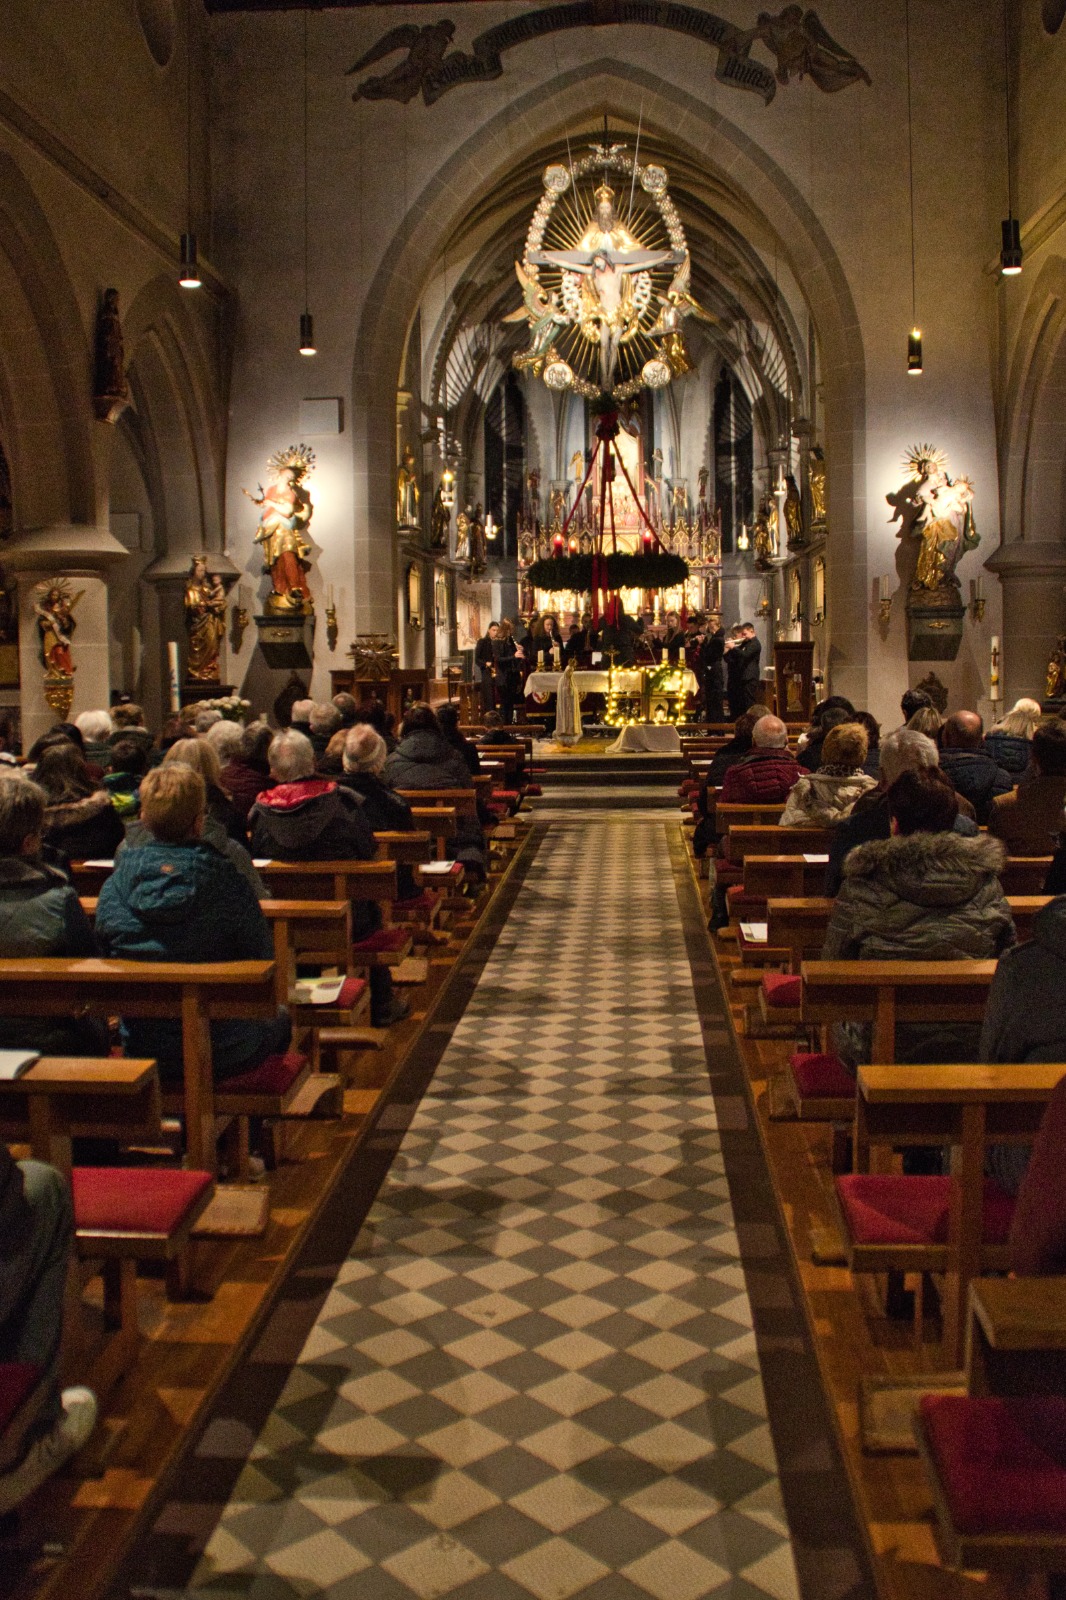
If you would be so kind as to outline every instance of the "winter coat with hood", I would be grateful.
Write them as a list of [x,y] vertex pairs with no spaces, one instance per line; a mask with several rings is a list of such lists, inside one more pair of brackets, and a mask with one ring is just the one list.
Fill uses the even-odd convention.
[[[281,784],[260,794],[249,816],[253,855],[257,857],[294,862],[373,860],[378,849],[359,794],[330,780],[314,777]],[[353,936],[358,939],[368,935],[380,926],[380,913],[372,902],[352,900]]]
[[125,836],[125,827],[106,790],[98,790],[83,798],[48,805],[45,809],[43,835],[45,842],[69,861],[92,859],[112,859]]
[[1045,856],[1058,849],[1062,832],[1066,799],[1066,775],[1040,774],[1034,769],[1012,792],[999,796],[993,801],[988,822],[989,832],[1001,839],[1011,856]]
[[[374,832],[406,832],[414,830],[414,819],[409,804],[395,793],[376,775],[367,770],[353,773],[346,773],[337,779],[339,785],[352,791],[363,801],[363,814]],[[412,898],[419,892],[411,866],[401,862],[397,867],[398,899]]]
[[833,827],[847,817],[858,799],[876,786],[876,780],[861,771],[841,773],[828,768],[799,777],[789,794],[785,809],[780,819],[780,826]]
[[[471,789],[471,777],[462,756],[447,743],[443,736],[432,729],[418,729],[404,737],[385,761],[383,779],[396,790]],[[487,851],[484,836],[479,825],[470,818],[457,818],[455,837],[445,845],[449,852],[469,869],[484,875],[487,870]]]
[[994,1062],[1062,1061],[1066,1055],[1066,896],[1059,895],[1042,908],[1033,919],[1031,940],[1007,951],[1000,960],[989,994],[981,1036],[980,1060]]
[[[205,817],[201,836],[204,843],[210,845],[231,862],[249,884],[257,900],[268,898],[268,891],[244,845],[238,844],[209,812]],[[139,818],[128,825],[125,840],[116,853],[116,861],[128,849],[137,849],[152,841],[154,836]]]
[[247,826],[249,812],[260,794],[273,786],[273,781],[266,765],[248,762],[235,758],[222,769],[222,784],[243,825]]
[[[93,933],[76,891],[63,872],[37,859],[18,856],[0,857],[0,957],[7,959],[34,957],[89,957],[98,953]],[[36,1049],[52,1055],[103,1055],[107,1049],[107,1028],[91,1020],[81,1021],[72,1018],[15,1016],[0,1018],[0,1049]]]
[[[187,963],[274,959],[273,940],[252,888],[231,863],[211,845],[199,839],[174,845],[150,837],[140,848],[124,850],[100,890],[95,934],[106,955],[128,960]],[[274,1031],[274,1023],[228,1019],[210,1024],[215,1079],[223,1078],[258,1060]],[[156,1058],[165,1084],[182,1081],[182,1035],[178,1019],[130,1019],[125,1025],[128,1052],[133,1056]]]
[[801,775],[800,767],[787,748],[757,748],[733,764],[725,774],[718,799],[724,804],[774,804],[785,800]]
[[[1015,942],[1013,920],[998,877],[1007,856],[1000,842],[987,836],[964,837],[953,832],[921,833],[871,841],[854,849],[844,861],[843,880],[822,950],[822,960],[935,960],[994,959]],[[897,1029],[898,1060],[973,1060],[979,1043],[976,1026],[934,1023],[902,1026]],[[854,1061],[868,1058],[868,1032],[847,1024],[837,1041],[842,1055]]]

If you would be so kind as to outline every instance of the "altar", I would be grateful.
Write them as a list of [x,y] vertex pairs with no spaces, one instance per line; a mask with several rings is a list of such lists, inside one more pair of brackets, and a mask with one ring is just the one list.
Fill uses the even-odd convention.
[[[594,693],[624,695],[641,695],[650,690],[651,679],[661,669],[657,667],[617,668],[610,672],[604,669],[577,670],[574,675],[575,686],[581,694]],[[561,674],[557,672],[537,671],[528,676],[525,687],[526,694],[556,694]],[[688,668],[674,670],[680,674],[679,692],[684,695],[697,693],[699,685],[694,672]]]
[[661,754],[678,755],[681,751],[681,741],[676,726],[670,723],[633,723],[622,728],[618,738],[605,748],[605,754]]
[[[647,728],[672,727],[687,696],[698,693],[698,682],[691,668],[671,667],[664,665],[629,668],[578,670],[573,673],[573,683],[578,695],[599,694],[607,697],[607,720]],[[562,673],[539,671],[529,675],[525,687],[526,694],[548,696],[557,694]],[[669,748],[675,752],[680,746],[671,742]],[[661,714],[655,717],[656,706]]]

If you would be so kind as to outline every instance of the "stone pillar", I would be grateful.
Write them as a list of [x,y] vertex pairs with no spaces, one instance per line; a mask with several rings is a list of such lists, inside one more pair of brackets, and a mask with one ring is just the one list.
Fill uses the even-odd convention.
[[1025,695],[1041,699],[1045,689],[1047,665],[1058,638],[1066,632],[1066,545],[1057,541],[1016,540],[1000,547],[985,564],[987,569],[999,576],[1003,592],[1002,677],[1005,710],[1019,697]]
[[59,525],[19,532],[4,552],[4,568],[16,578],[18,592],[22,738],[24,750],[60,719],[45,700],[44,669],[40,653],[40,636],[34,609],[37,583],[64,578],[73,596],[81,593],[73,612],[76,628],[73,636],[74,694],[68,720],[85,710],[107,708],[110,702],[110,675],[107,583],[102,573],[107,567],[127,557],[128,551],[106,529],[83,525]]

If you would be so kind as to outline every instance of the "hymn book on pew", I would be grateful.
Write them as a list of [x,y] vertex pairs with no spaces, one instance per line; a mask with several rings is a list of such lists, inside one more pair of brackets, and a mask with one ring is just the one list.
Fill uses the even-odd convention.
[[9,1050],[0,1050],[0,1081],[14,1081],[20,1078],[33,1063],[40,1059],[40,1052],[33,1050],[25,1051],[13,1049]]

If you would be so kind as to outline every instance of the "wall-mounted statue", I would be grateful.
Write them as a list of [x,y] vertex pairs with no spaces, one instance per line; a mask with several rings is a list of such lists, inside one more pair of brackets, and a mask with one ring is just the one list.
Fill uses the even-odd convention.
[[419,528],[419,512],[420,492],[414,451],[409,443],[403,447],[401,462],[397,470],[397,525],[401,528]]
[[465,509],[458,511],[456,524],[455,561],[469,561],[471,552],[470,537],[472,510],[469,504]]
[[199,555],[192,557],[184,595],[184,620],[188,643],[187,652],[186,676],[189,681],[204,683],[217,683],[221,681],[220,652],[225,629],[226,596],[220,578],[208,572],[206,556]]
[[973,485],[967,477],[950,478],[945,453],[929,444],[914,445],[903,460],[910,474],[900,489],[885,497],[894,510],[890,522],[901,522],[897,537],[918,542],[917,558],[907,594],[908,650],[910,660],[955,660],[961,642],[964,611],[956,569],[961,558],[980,543],[973,516]]
[[431,531],[431,544],[434,551],[444,552],[448,551],[451,519],[451,510],[445,502],[442,485],[438,484],[432,504],[430,521]]
[[786,492],[783,509],[788,550],[801,550],[808,543],[802,520],[802,505],[799,487],[793,474],[789,473],[785,479]]
[[40,644],[41,660],[48,676],[71,676],[75,670],[72,658],[72,641],[76,626],[73,611],[85,591],[72,594],[69,579],[57,578],[37,584],[34,592],[41,597],[34,604]]
[[118,305],[119,297],[117,288],[106,288],[97,312],[95,334],[93,408],[98,420],[114,423],[129,403],[129,386],[125,371],[124,344]]
[[808,484],[810,496],[812,529],[816,532],[824,532],[827,523],[826,504],[826,470],[824,453],[820,446],[812,445],[807,456]]
[[769,570],[778,554],[778,515],[776,503],[767,495],[761,502],[753,526],[753,554],[756,567],[761,570]]
[[264,603],[267,614],[309,614],[313,609],[313,601],[305,578],[311,566],[311,547],[306,535],[314,511],[305,479],[314,467],[314,452],[302,443],[277,453],[267,462],[270,474],[266,489],[258,485],[258,495],[242,490],[261,509],[255,542],[262,546],[264,570],[271,577],[271,592]]

